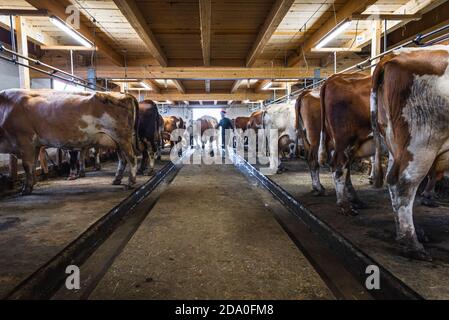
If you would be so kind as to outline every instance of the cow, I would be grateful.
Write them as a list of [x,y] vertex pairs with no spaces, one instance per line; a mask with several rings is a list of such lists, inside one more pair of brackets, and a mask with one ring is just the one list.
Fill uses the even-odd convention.
[[[295,112],[296,110],[296,126],[299,136],[303,143],[306,161],[309,167],[312,183],[312,188],[316,196],[324,195],[325,189],[320,182],[319,172],[320,168],[318,161],[318,151],[320,143],[321,121],[320,89],[308,89],[301,92],[296,101]],[[326,148],[329,149],[329,141],[326,141]]]
[[257,133],[257,130],[262,128],[263,125],[262,122],[263,111],[262,110],[258,110],[251,113],[247,125],[247,129],[252,129],[256,131]]
[[131,167],[127,187],[132,187],[136,182],[136,174],[137,168],[136,155],[139,151],[137,135],[138,111],[138,102],[132,95],[113,93],[91,92],[69,92],[50,90],[31,90],[9,89],[0,92],[0,152],[12,154],[21,159],[25,173],[25,180],[22,190],[22,195],[31,194],[35,181],[35,171],[36,161],[40,148],[44,146],[66,149],[79,150],[88,147],[101,147],[118,149],[119,163],[113,184],[120,185],[127,162]]
[[[413,258],[431,260],[430,256],[424,248],[418,237],[425,238],[420,229],[415,227],[413,220],[413,204],[419,184],[430,172],[430,176],[437,176],[449,168],[449,52],[449,47],[438,45],[424,48],[406,48],[394,51],[384,56],[376,67],[373,74],[371,100],[371,109],[373,121],[373,129],[376,140],[380,140],[382,135],[389,151],[387,179],[396,225],[396,237],[405,252]],[[378,141],[375,146],[381,145]],[[380,151],[376,147],[376,153]]]
[[180,117],[179,118],[175,116],[165,116],[167,117],[163,117],[163,137],[165,141],[169,141],[169,142],[172,148],[174,145],[174,141],[171,141],[171,135],[174,130],[179,129],[185,129],[186,127],[184,120]]
[[[350,168],[353,161],[357,158],[372,157],[375,153],[375,145],[372,134],[370,114],[370,103],[371,77],[361,73],[353,73],[351,74],[336,74],[328,78],[322,86],[320,91],[321,113],[321,123],[320,142],[318,154],[319,163],[323,165],[328,162],[331,169],[335,186],[338,206],[342,215],[358,215],[357,209],[367,207],[358,197],[352,183],[350,175]],[[376,186],[382,186],[382,176],[380,162],[374,169]],[[328,138],[333,148],[328,159]]]
[[247,139],[245,138],[244,134],[248,127],[248,124],[250,120],[250,117],[240,116],[232,120],[233,126],[235,130],[236,138],[235,136],[236,142],[236,143],[240,143],[244,145],[247,143]]
[[241,117],[237,117],[233,120],[233,124],[235,129],[239,129],[245,132],[248,127],[248,122],[250,121],[250,117],[240,116]]
[[[194,146],[195,144],[197,148],[201,146],[204,150],[206,143],[209,143],[210,153],[212,156],[214,154],[213,147],[214,142],[215,142],[217,150],[219,150],[217,136],[213,135],[203,135],[208,130],[214,130],[218,127],[218,122],[216,118],[211,116],[205,115],[194,121],[190,121],[189,127],[192,128],[193,125],[196,125],[199,130],[198,134],[201,136],[193,137]],[[188,130],[191,131],[192,129]]]
[[[296,152],[296,143],[297,139],[296,124],[296,118],[295,105],[290,103],[286,103],[282,104],[276,104],[268,106],[263,112],[262,117],[262,122],[265,133],[268,138],[268,143],[270,163],[269,171],[272,173],[280,172],[282,168],[279,168],[278,141],[279,137],[286,135],[291,139],[292,143],[290,143],[290,157],[294,156]],[[273,131],[272,130],[276,131],[276,135]]]
[[146,170],[148,166],[148,159],[150,162],[150,169],[147,175],[150,175],[154,169],[155,159],[155,153],[157,153],[162,143],[162,136],[163,120],[158,111],[156,104],[150,100],[144,100],[139,103],[139,114],[138,133],[140,141],[142,145],[142,158],[140,166],[138,170],[138,174],[143,174]]

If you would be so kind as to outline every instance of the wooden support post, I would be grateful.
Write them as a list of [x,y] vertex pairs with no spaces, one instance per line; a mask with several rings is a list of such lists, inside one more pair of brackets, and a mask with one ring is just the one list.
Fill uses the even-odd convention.
[[[23,25],[24,21],[22,17],[16,15],[15,20],[15,27],[11,26],[11,32],[16,31],[17,47],[17,52],[24,56],[28,56],[27,35],[25,31],[26,29]],[[19,66],[19,77],[20,87],[24,89],[30,89],[30,79],[29,68],[21,66]],[[10,177],[13,182],[17,180],[18,164],[17,158],[13,155],[10,155],[9,164],[9,173]],[[24,64],[28,64],[27,60],[19,58],[19,62]]]
[[[380,54],[381,52],[381,33],[382,31],[381,20],[373,20],[371,26],[372,37],[371,40],[371,56],[372,58]],[[372,63],[376,63],[380,60],[379,59],[375,59],[377,60],[372,61]],[[371,73],[373,73],[375,68],[371,68]]]
[[[25,22],[23,18],[19,16],[15,16],[15,24],[17,43],[17,50],[21,55],[28,56],[28,50],[27,39],[26,28],[24,25]],[[30,75],[29,68],[21,66],[19,66],[19,73],[20,87],[23,89],[30,89]],[[19,62],[28,65],[28,60],[19,58]]]

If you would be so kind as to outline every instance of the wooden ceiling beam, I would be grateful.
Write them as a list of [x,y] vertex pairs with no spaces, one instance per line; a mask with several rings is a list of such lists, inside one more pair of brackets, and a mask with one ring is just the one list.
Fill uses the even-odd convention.
[[[426,0],[419,2],[414,1],[416,0],[411,0],[405,4],[396,10],[395,10],[394,14],[399,14],[402,12],[412,12],[414,11],[419,12],[423,10],[431,10],[429,6],[436,6],[441,4],[446,1],[440,0],[436,1],[432,0]],[[372,38],[371,35],[371,30],[365,30],[358,35],[364,41],[354,43],[354,47],[362,48],[370,43]],[[410,22],[410,20],[393,20],[388,23],[387,33],[393,31]],[[354,41],[350,40],[343,46],[347,47],[351,46]],[[444,9],[440,14],[445,14]]]
[[238,80],[234,81],[234,82],[231,88],[231,93],[233,93],[237,90],[238,90],[243,81],[244,80]]
[[276,0],[267,17],[254,43],[250,52],[247,57],[246,62],[246,66],[249,67],[253,66],[256,61],[257,57],[262,53],[265,46],[269,41],[273,34],[276,30],[288,12],[295,1],[296,0]]
[[145,97],[153,100],[160,101],[168,100],[175,101],[228,101],[232,100],[237,101],[251,100],[252,101],[261,100],[265,100],[271,97],[272,92],[254,93],[256,92],[239,91],[235,93],[213,93],[215,92],[207,93],[189,93],[181,94],[183,93],[174,92],[154,93],[150,91],[145,91]]
[[[310,77],[314,77],[314,69],[320,67],[317,65],[309,65],[309,69],[289,68],[269,68],[215,67],[127,67],[127,76],[131,78],[148,79],[168,79],[191,80],[239,80],[239,87],[242,80],[251,79],[285,79]],[[96,69],[97,77],[102,78],[122,78],[126,69],[112,66],[103,66],[99,64]],[[87,67],[76,66],[76,75],[83,77],[87,77]],[[333,68],[329,67],[327,68],[321,68],[321,75],[324,77],[333,74]],[[68,64],[59,65],[52,60],[44,59],[42,60],[66,71]],[[361,62],[361,59],[347,60],[347,64],[355,64]],[[235,85],[237,91],[238,86],[234,83],[233,88]]]
[[[89,25],[81,22],[80,27],[77,31],[90,41],[97,47],[99,52],[110,59],[115,65],[120,66],[124,66],[124,61],[123,56],[116,51],[108,44],[105,41],[98,37],[94,37]],[[49,15],[53,15],[64,21],[67,19],[66,8],[65,4],[69,5],[70,3],[64,1],[44,0],[25,0],[30,4],[39,10],[48,10]]]
[[204,66],[210,66],[210,59],[211,61],[210,53],[211,31],[211,0],[200,0],[199,3],[200,25],[201,37],[201,41],[203,60]]
[[160,93],[160,88],[155,80],[150,79],[146,79],[142,81],[142,82],[149,86],[155,93]]
[[357,1],[348,1],[341,9],[337,11],[335,17],[333,15],[315,32],[311,35],[297,51],[294,55],[290,56],[287,63],[289,67],[295,66],[300,62],[302,55],[307,53],[322,39],[330,32],[339,24],[345,20],[349,18],[354,14],[362,12],[369,6],[375,3],[378,0],[359,0]]
[[153,57],[157,60],[160,65],[164,67],[168,65],[166,56],[159,45],[153,33],[149,27],[147,22],[141,11],[137,5],[135,0],[114,0],[115,3],[125,17],[145,44],[147,48]]
[[181,81],[179,80],[174,79],[172,80],[176,88],[179,92],[184,94],[185,93],[185,89]]

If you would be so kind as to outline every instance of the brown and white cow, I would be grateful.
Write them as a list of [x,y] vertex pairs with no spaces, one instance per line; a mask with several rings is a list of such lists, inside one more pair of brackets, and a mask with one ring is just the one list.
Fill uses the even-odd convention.
[[184,120],[180,117],[172,116],[165,116],[167,117],[163,117],[163,140],[169,142],[172,148],[174,145],[174,141],[171,141],[171,135],[175,129],[185,129],[186,127]]
[[257,130],[262,128],[263,126],[262,119],[263,115],[263,111],[262,110],[258,110],[251,113],[251,114],[248,121],[247,126],[248,129],[252,129],[256,131],[257,133]]
[[129,187],[135,184],[137,167],[136,154],[138,152],[137,137],[138,104],[134,96],[115,93],[87,92],[65,92],[50,90],[20,90],[12,89],[0,91],[0,152],[13,154],[22,160],[26,176],[22,194],[31,194],[35,181],[35,170],[36,160],[41,146],[80,150],[89,147],[105,147],[119,150],[119,164],[113,184],[120,184],[127,162],[131,167],[128,183]]
[[139,116],[138,133],[140,141],[142,144],[142,160],[138,172],[139,174],[143,174],[146,170],[148,166],[148,159],[150,162],[150,169],[148,173],[149,175],[154,169],[155,159],[155,155],[163,144],[162,139],[163,118],[160,115],[157,107],[152,100],[144,100],[139,103]]
[[[303,142],[305,154],[310,171],[313,189],[316,195],[324,195],[325,190],[320,182],[319,173],[320,167],[318,161],[318,151],[320,143],[321,121],[320,89],[306,89],[298,96],[296,104],[297,122],[298,135]],[[325,145],[329,145],[328,140]]]
[[294,156],[296,152],[297,143],[296,116],[295,105],[291,103],[285,103],[281,104],[274,104],[267,107],[263,112],[263,128],[265,129],[265,133],[268,138],[269,159],[270,163],[269,171],[267,171],[267,174],[273,174],[280,171],[279,164],[280,164],[278,151],[278,146],[279,138],[285,135],[289,137],[290,141],[289,147],[290,149],[290,157]]
[[[319,164],[329,163],[334,179],[338,206],[344,215],[357,215],[357,209],[366,206],[359,199],[352,184],[350,174],[350,166],[355,158],[362,158],[374,156],[375,150],[372,133],[370,115],[370,105],[371,77],[360,73],[352,74],[336,74],[327,79],[321,88],[320,96],[321,102],[321,127],[319,153]],[[377,185],[382,185],[382,174],[379,160],[375,173]],[[327,137],[332,147],[329,159],[327,149]]]
[[413,205],[418,186],[428,173],[435,175],[449,169],[449,46],[434,46],[425,48],[408,48],[392,52],[381,59],[373,74],[373,84],[371,100],[373,119],[379,120],[373,122],[377,139],[378,127],[384,138],[389,151],[389,158],[387,180],[396,222],[397,240],[403,245],[406,252],[416,258],[431,259],[418,239],[417,232],[413,220]]
[[196,126],[199,130],[198,135],[193,137],[194,141],[193,142],[195,147],[205,149],[207,143],[209,148],[210,154],[213,155],[214,153],[214,143],[217,150],[219,150],[218,142],[218,138],[216,135],[212,135],[212,130],[216,130],[218,125],[217,119],[211,116],[204,115],[195,121],[190,121],[189,127],[190,127],[189,131],[192,132],[192,126]]

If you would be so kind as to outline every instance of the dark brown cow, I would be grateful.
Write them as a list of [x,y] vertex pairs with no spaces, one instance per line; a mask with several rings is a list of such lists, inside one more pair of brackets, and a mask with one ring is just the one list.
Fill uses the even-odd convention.
[[[310,170],[313,189],[316,195],[324,195],[325,190],[320,181],[319,174],[318,151],[320,143],[321,119],[320,89],[313,90],[309,89],[304,91],[298,96],[296,104],[297,120],[297,128],[299,137],[302,139],[304,147],[307,162]],[[328,140],[325,145],[329,145]]]
[[127,162],[131,165],[128,186],[132,186],[136,181],[136,171],[137,167],[136,156],[138,149],[137,137],[138,104],[136,99],[130,95],[111,93],[89,92],[63,92],[51,90],[10,90],[0,91],[0,152],[13,154],[22,160],[26,177],[22,192],[24,194],[31,194],[35,181],[35,170],[36,160],[41,146],[80,150],[87,147],[101,147],[117,149],[120,161],[113,184],[120,184]]
[[[370,118],[370,101],[371,77],[359,73],[354,74],[337,74],[330,77],[322,86],[320,95],[321,101],[321,126],[319,154],[319,163],[323,164],[328,161],[333,174],[337,198],[337,204],[344,215],[357,215],[356,209],[365,205],[359,200],[351,181],[350,174],[350,166],[354,159],[372,156],[375,151]],[[326,139],[327,134],[333,147],[330,158],[328,159]],[[379,186],[382,179],[381,169],[377,168],[376,175]]]
[[396,223],[397,239],[404,247],[405,251],[417,259],[431,259],[419,241],[413,220],[413,205],[418,186],[429,172],[431,177],[436,176],[449,168],[449,64],[449,51],[447,46],[435,46],[425,48],[410,48],[398,50],[384,57],[376,67],[373,77],[373,86],[371,99],[373,118],[379,120],[373,122],[375,136],[378,140],[378,127],[384,138],[389,151],[389,159],[387,179]]
[[154,170],[155,154],[159,149],[162,143],[162,136],[163,120],[159,113],[156,105],[150,100],[144,100],[139,103],[139,124],[138,128],[139,138],[142,144],[142,160],[138,172],[139,174],[143,174],[146,170],[148,166],[148,160],[150,160],[150,169],[148,173],[149,175]]

